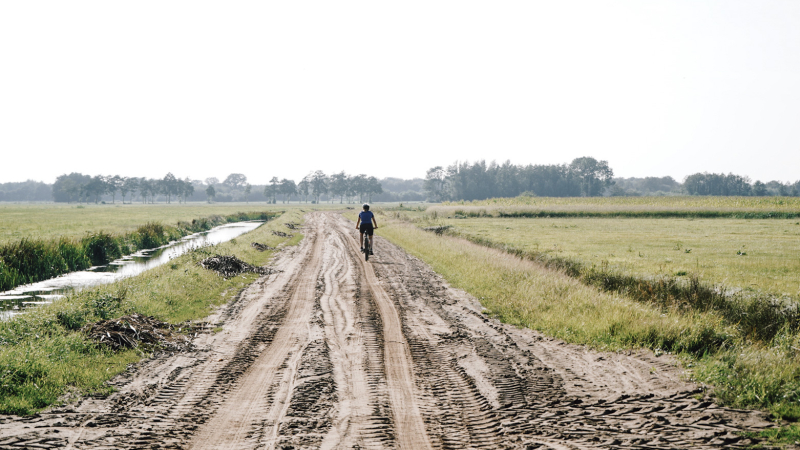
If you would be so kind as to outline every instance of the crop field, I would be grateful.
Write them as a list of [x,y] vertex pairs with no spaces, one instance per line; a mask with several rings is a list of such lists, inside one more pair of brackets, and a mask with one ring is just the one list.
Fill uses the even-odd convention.
[[525,251],[573,259],[626,274],[642,276],[655,275],[688,276],[692,274],[709,283],[737,289],[751,289],[800,298],[800,224],[797,220],[691,219],[572,218],[540,219],[509,218],[459,219],[440,219],[436,223],[452,226],[452,231],[465,236],[479,238]]
[[188,221],[213,215],[226,215],[244,212],[286,210],[285,206],[280,204],[270,205],[263,203],[210,204],[206,203],[172,204],[120,204],[111,205],[39,204],[0,204],[0,245],[25,239],[50,239],[62,237],[82,237],[88,232],[102,231],[109,234],[122,234],[133,231],[145,223],[153,222],[174,226],[180,221]]

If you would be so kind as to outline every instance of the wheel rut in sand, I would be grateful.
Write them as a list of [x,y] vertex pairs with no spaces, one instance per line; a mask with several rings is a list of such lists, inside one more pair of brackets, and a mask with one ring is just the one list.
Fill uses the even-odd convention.
[[743,448],[752,443],[737,433],[745,429],[756,430],[769,425],[759,413],[726,409],[694,398],[694,387],[679,381],[679,371],[666,359],[592,352],[501,324],[484,316],[474,298],[451,288],[425,264],[378,237],[374,257],[365,263],[359,253],[352,223],[333,213],[310,213],[304,228],[305,237],[298,247],[286,248],[274,262],[284,272],[262,277],[213,318],[224,331],[197,336],[194,349],[177,355],[160,355],[143,362],[112,381],[118,392],[107,398],[88,398],[79,403],[26,418],[0,417],[0,448],[125,449],[129,448],[300,449],[442,449]]

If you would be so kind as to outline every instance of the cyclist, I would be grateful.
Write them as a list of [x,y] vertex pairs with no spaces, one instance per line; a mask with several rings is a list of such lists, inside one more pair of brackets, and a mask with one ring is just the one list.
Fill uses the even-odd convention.
[[[361,250],[364,251],[364,235],[365,233],[372,239],[374,229],[378,228],[374,214],[369,210],[370,208],[369,204],[365,203],[362,207],[363,210],[359,214],[356,227],[360,232],[360,238]],[[370,250],[370,256],[374,253]]]

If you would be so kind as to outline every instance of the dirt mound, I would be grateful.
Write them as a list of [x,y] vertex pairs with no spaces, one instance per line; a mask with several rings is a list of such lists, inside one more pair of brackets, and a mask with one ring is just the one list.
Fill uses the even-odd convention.
[[273,235],[285,238],[293,237],[293,235],[279,231],[277,231],[273,230],[272,233]]
[[142,345],[156,347],[169,351],[182,351],[191,345],[189,337],[173,330],[175,326],[158,320],[153,317],[140,315],[135,313],[115,319],[105,320],[86,325],[83,330],[93,341],[110,347],[116,350],[130,348],[136,348]]
[[203,268],[215,271],[223,277],[228,278],[239,275],[246,272],[250,272],[265,275],[277,272],[270,268],[253,266],[233,256],[227,255],[216,255],[205,259],[198,264]]
[[269,250],[274,250],[277,248],[263,244],[255,242],[252,242],[250,246],[261,252]]

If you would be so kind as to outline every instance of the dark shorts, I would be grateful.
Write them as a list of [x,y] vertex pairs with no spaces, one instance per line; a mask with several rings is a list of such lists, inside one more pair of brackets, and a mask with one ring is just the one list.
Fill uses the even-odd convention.
[[365,233],[369,236],[373,236],[374,229],[373,224],[369,223],[361,223],[360,226],[360,233]]

